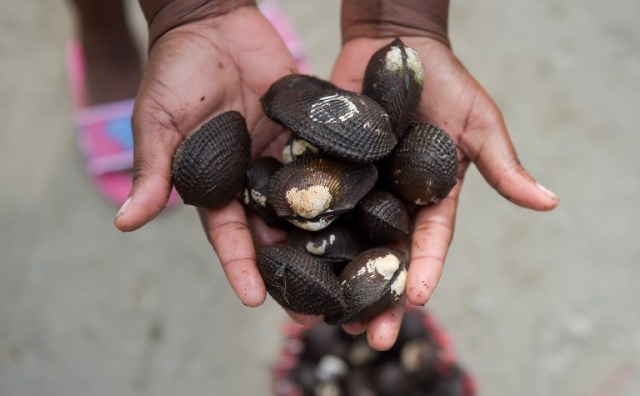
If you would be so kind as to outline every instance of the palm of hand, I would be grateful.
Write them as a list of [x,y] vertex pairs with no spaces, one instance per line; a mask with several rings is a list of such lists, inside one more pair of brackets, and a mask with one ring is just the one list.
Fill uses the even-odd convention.
[[[418,305],[424,305],[430,297],[440,277],[448,249],[453,235],[457,203],[464,173],[473,161],[487,181],[501,194],[519,205],[538,210],[549,210],[557,205],[557,198],[538,186],[521,166],[507,133],[505,125],[499,110],[485,91],[466,70],[446,45],[429,38],[408,37],[402,38],[405,44],[418,50],[425,70],[424,88],[416,119],[434,123],[445,129],[457,146],[459,165],[459,181],[447,198],[437,204],[424,207],[416,215],[414,228],[411,238],[409,275],[407,282],[406,297],[409,302]],[[374,52],[392,40],[386,39],[359,38],[347,42],[343,47],[334,67],[331,80],[340,87],[354,91],[361,91],[363,76],[368,61]],[[356,334],[368,327],[369,342],[375,347],[383,349],[391,346],[395,340],[402,315],[402,309],[397,307],[371,320],[370,324],[358,324],[347,329]]]
[[[245,115],[253,144],[253,156],[269,155],[278,156],[287,136],[280,127],[265,118],[258,99],[276,79],[295,71],[295,62],[271,25],[253,7],[242,7],[226,15],[178,27],[165,34],[152,47],[133,116],[135,151],[134,162],[135,178],[130,200],[116,217],[115,224],[120,230],[129,231],[139,228],[162,211],[171,187],[170,171],[173,154],[185,137],[212,116],[233,108]],[[552,209],[558,202],[540,189],[519,165],[498,110],[488,96],[443,44],[427,39],[414,38],[404,41],[419,51],[426,70],[424,91],[418,118],[435,123],[445,128],[457,144],[462,174],[472,160],[495,188],[516,203],[536,209]],[[249,224],[243,208],[238,202],[233,202],[222,209],[199,211],[208,238],[217,253],[230,284],[242,302],[250,307],[260,305],[266,297],[265,287],[256,267],[254,240],[259,244],[276,242],[283,234],[267,228],[260,222]],[[459,182],[446,200],[421,210],[416,217],[406,298],[412,303],[424,305],[438,281],[453,231],[457,197],[460,190]],[[359,91],[366,64],[372,53],[389,40],[355,39],[345,45],[337,61],[332,78],[342,88]],[[395,340],[402,315],[402,307],[395,307],[366,324],[354,325],[349,330],[356,332],[367,327],[371,346],[381,349],[389,348]]]
[[[152,46],[133,115],[134,144],[134,182],[130,202],[116,215],[115,224],[122,231],[132,231],[142,226],[162,211],[171,188],[170,171],[173,155],[182,141],[200,125],[215,115],[228,110],[237,110],[245,116],[252,139],[252,153],[254,157],[261,155],[277,155],[286,137],[281,127],[268,120],[262,112],[259,99],[272,82],[285,75],[295,72],[296,66],[286,47],[272,26],[254,7],[242,7],[226,15],[177,27],[163,35]],[[231,285],[243,303],[250,306],[260,305],[267,294],[255,264],[255,250],[244,210],[238,202],[233,202],[217,211],[200,209],[200,215],[207,237],[216,251]],[[279,233],[264,229],[260,234],[263,242],[282,237]]]
[[[262,112],[259,99],[273,81],[295,71],[295,64],[290,54],[273,28],[255,9],[246,8],[212,20],[206,20],[179,27],[162,36],[152,47],[134,116],[134,122],[140,125],[141,132],[138,137],[146,143],[159,138],[179,143],[196,128],[214,115],[232,109],[241,112],[246,118],[253,144],[252,151],[254,156],[272,152],[271,146],[283,129],[268,121]],[[150,128],[155,124],[161,124],[157,131]],[[158,136],[159,132],[170,136]]]

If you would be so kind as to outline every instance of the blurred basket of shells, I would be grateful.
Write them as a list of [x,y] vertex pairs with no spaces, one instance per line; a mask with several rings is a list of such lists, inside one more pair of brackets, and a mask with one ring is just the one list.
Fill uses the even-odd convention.
[[389,351],[376,351],[369,346],[365,335],[351,336],[335,326],[321,325],[309,328],[288,321],[283,327],[285,338],[280,356],[272,371],[272,394],[276,396],[472,396],[476,394],[474,380],[456,361],[449,339],[430,314],[423,309],[413,308],[406,311],[396,344]]
[[243,115],[233,110],[220,114],[186,139],[178,149],[172,164],[172,181],[185,203],[215,209],[240,196],[248,210],[257,213],[267,225],[288,230],[287,244],[260,247],[257,256],[258,268],[271,297],[286,309],[308,315],[322,315],[328,324],[341,324],[369,319],[397,303],[404,296],[409,258],[407,254],[388,247],[410,235],[413,225],[412,214],[419,206],[435,204],[447,196],[456,183],[458,166],[455,145],[447,133],[436,125],[416,121],[414,117],[422,96],[425,70],[416,51],[396,39],[372,54],[363,77],[362,93],[343,90],[329,82],[309,75],[292,74],[275,81],[261,99],[263,111],[272,120],[290,131],[292,137],[282,153],[283,162],[275,158],[265,157],[250,161],[251,141]]

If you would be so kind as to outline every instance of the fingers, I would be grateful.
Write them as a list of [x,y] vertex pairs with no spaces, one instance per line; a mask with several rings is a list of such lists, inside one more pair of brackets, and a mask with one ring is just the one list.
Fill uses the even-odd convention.
[[459,181],[447,197],[436,205],[429,205],[423,208],[418,212],[415,223],[415,228],[412,236],[411,257],[408,272],[406,291],[407,300],[412,304],[422,306],[427,302],[440,278],[447,252],[453,236],[455,218],[457,207],[457,200],[463,182]]
[[[398,336],[405,310],[404,303],[399,303],[369,321],[363,321],[346,324],[342,326],[343,330],[349,334],[355,336],[367,331],[367,341],[372,348],[381,351],[389,350],[395,343]],[[322,316],[318,316],[306,315],[286,310],[287,314],[297,323],[304,326],[316,326],[322,323]]]
[[288,310],[285,310],[288,315],[297,323],[304,326],[313,326],[318,325],[323,322],[323,317],[321,316],[309,315],[303,314]]
[[399,303],[377,316],[370,320],[367,329],[367,339],[370,346],[377,350],[382,351],[390,349],[394,344],[398,336],[405,308],[403,303]]
[[132,189],[128,199],[117,214],[114,223],[117,228],[122,231],[132,231],[144,225],[162,211],[165,206],[171,191],[170,169],[173,156],[182,138],[164,112],[155,112],[156,116],[152,118],[148,110],[139,110],[137,105],[133,118],[135,131],[144,131],[134,135],[135,142],[134,149],[134,176]]
[[214,210],[199,209],[200,217],[207,236],[218,256],[226,276],[234,291],[243,304],[253,307],[261,305],[266,297],[266,289],[256,265],[256,255],[243,207],[237,201],[233,201],[223,208]]
[[559,198],[553,193],[535,181],[519,162],[515,149],[508,135],[504,121],[498,109],[487,95],[478,95],[473,112],[469,117],[467,127],[463,132],[460,139],[460,146],[463,151],[476,165],[480,172],[490,185],[496,189],[499,193],[515,204],[532,209],[546,211],[555,208],[559,202]]
[[287,239],[287,232],[281,229],[267,226],[259,216],[253,213],[248,213],[248,220],[253,237],[255,245],[259,248],[263,246],[269,245],[284,244]]
[[173,155],[185,137],[213,115],[223,109],[240,109],[239,100],[225,99],[226,84],[234,85],[238,80],[231,67],[225,67],[223,72],[203,67],[212,64],[228,64],[230,61],[212,48],[210,43],[200,37],[195,37],[177,29],[159,39],[150,52],[132,116],[132,124],[134,135],[134,178],[129,202],[116,215],[115,226],[123,231],[132,231],[142,226],[162,211],[170,193],[171,185],[170,174]]

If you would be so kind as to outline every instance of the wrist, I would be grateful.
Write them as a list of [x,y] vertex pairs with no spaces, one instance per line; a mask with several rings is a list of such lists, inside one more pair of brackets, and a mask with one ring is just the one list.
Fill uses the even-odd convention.
[[140,6],[147,21],[149,32],[149,48],[151,48],[158,38],[173,28],[193,22],[211,18],[226,14],[239,7],[246,6],[255,6],[255,0],[139,0]]
[[448,20],[449,0],[377,0],[373,1],[351,0],[343,0],[342,5],[341,23],[342,29],[342,39],[343,43],[358,37],[383,38],[390,38],[398,36],[413,36],[433,38],[449,46],[448,31]]

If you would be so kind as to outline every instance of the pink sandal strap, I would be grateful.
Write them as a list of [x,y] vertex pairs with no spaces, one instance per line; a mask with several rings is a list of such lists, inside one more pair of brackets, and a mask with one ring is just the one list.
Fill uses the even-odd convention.
[[125,100],[106,104],[77,109],[74,117],[82,150],[85,156],[87,172],[94,177],[114,172],[130,170],[133,164],[133,140],[131,128],[131,117],[134,100]]

